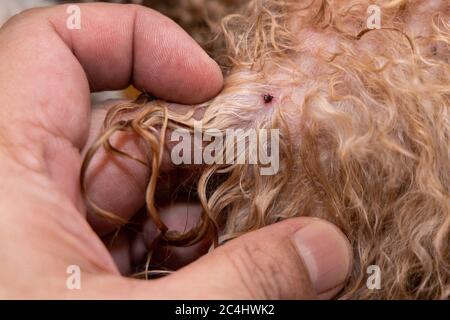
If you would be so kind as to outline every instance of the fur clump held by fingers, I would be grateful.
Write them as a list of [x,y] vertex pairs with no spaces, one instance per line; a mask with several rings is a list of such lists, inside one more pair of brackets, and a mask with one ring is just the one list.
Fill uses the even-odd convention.
[[[259,175],[259,164],[204,165],[196,187],[205,213],[199,226],[186,235],[166,233],[167,229],[159,219],[154,203],[158,167],[164,150],[166,130],[180,128],[194,130],[194,111],[183,116],[170,111],[164,101],[123,104],[112,110],[105,123],[104,133],[88,155],[87,163],[97,149],[103,146],[121,156],[125,156],[106,142],[118,130],[133,131],[147,141],[153,152],[152,174],[147,193],[148,212],[169,240],[176,244],[194,243],[208,233],[220,230],[219,244],[253,230],[295,216],[316,216],[335,223],[348,237],[354,250],[355,262],[352,274],[340,298],[448,299],[450,295],[450,41],[449,8],[447,1],[375,1],[382,13],[382,29],[366,30],[367,10],[372,1],[335,1],[319,0],[303,1],[253,0],[237,13],[227,15],[221,21],[221,30],[213,42],[214,56],[224,67],[226,77],[224,91],[213,100],[193,108],[203,110],[203,130],[216,129],[222,132],[229,128],[258,129],[276,128],[280,130],[280,167],[278,175],[266,176]],[[367,267],[377,265],[381,271],[381,290],[369,290],[366,285]],[[133,111],[131,120],[116,122],[116,115]],[[268,105],[262,99],[267,93],[274,97]],[[97,208],[97,212],[112,218],[111,214]]]

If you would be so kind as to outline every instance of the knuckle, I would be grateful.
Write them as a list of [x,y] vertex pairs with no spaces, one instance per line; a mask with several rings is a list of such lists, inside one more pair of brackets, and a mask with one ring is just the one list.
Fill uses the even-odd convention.
[[242,286],[243,295],[251,299],[279,299],[288,298],[293,295],[292,282],[282,263],[270,252],[268,252],[258,244],[247,243],[234,250],[227,255],[237,275]]

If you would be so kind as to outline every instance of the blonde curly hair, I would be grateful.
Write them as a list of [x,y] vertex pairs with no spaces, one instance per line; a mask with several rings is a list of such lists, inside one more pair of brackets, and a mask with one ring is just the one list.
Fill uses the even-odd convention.
[[[226,78],[222,93],[207,103],[195,106],[189,114],[181,115],[169,110],[167,102],[124,103],[111,110],[105,122],[104,132],[87,156],[84,168],[97,150],[103,146],[121,156],[127,156],[107,143],[117,130],[130,130],[143,137],[152,149],[152,174],[147,193],[148,212],[170,243],[180,245],[193,244],[210,232],[220,230],[219,243],[284,219],[299,216],[316,216],[335,223],[348,237],[354,250],[355,262],[352,274],[340,297],[359,299],[448,299],[450,295],[450,76],[449,52],[450,32],[449,18],[450,6],[446,1],[434,1],[294,0],[251,0],[241,9],[224,17],[216,24],[210,21],[212,30],[221,29],[209,42],[204,42],[223,67]],[[259,174],[259,164],[202,165],[197,187],[204,214],[199,226],[185,235],[169,232],[159,218],[154,199],[161,158],[166,149],[165,131],[181,128],[193,131],[195,110],[203,111],[203,130],[217,129],[223,132],[230,128],[278,128],[281,134],[279,175],[265,176]],[[377,264],[382,273],[382,290],[369,290],[366,286],[366,269]],[[367,7],[376,3],[382,14],[382,29],[367,30]],[[90,203],[95,211],[120,223],[126,222]],[[274,97],[268,105],[261,98],[267,93]],[[117,115],[129,114],[129,120],[117,121]]]

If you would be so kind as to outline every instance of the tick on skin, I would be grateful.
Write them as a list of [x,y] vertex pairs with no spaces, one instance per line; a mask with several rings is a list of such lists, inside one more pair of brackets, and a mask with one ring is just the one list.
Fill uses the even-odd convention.
[[271,94],[266,94],[263,96],[264,102],[265,103],[267,104],[272,102],[274,98]]

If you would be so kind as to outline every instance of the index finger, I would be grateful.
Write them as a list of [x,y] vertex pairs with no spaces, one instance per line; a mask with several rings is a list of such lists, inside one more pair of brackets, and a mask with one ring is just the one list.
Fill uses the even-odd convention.
[[2,102],[0,106],[0,137],[3,144],[8,144],[8,150],[27,166],[48,172],[72,198],[78,197],[78,178],[80,163],[79,151],[86,142],[91,114],[89,91],[123,88],[131,84],[162,99],[189,104],[198,103],[213,97],[221,88],[223,80],[219,67],[182,29],[169,19],[150,9],[134,5],[110,4],[80,4],[80,29],[69,28],[67,23],[70,16],[65,5],[27,11],[15,17],[0,29],[0,94]]
[[[131,84],[161,99],[188,104],[199,103],[215,96],[222,87],[223,78],[219,67],[184,30],[168,18],[151,9],[134,5],[112,4],[79,4],[80,29],[68,28],[68,5],[29,10],[12,19],[0,29],[0,92],[2,97],[5,127],[14,119],[21,123],[34,123],[54,135],[63,136],[79,148],[83,147],[89,122],[90,113],[89,90],[94,91],[121,89]],[[12,132],[23,132],[16,127]],[[26,140],[20,144],[29,144]]]
[[203,102],[218,93],[222,85],[222,75],[219,67],[184,30],[168,18],[151,9],[133,5],[93,4],[81,4],[73,8],[79,7],[80,29],[69,29],[67,22],[76,11],[70,11],[69,6],[58,6],[42,10],[34,17],[45,16],[52,24],[56,32],[69,47],[83,67],[93,91],[122,89],[132,83],[139,89],[145,90],[162,99],[176,102],[191,103]]

